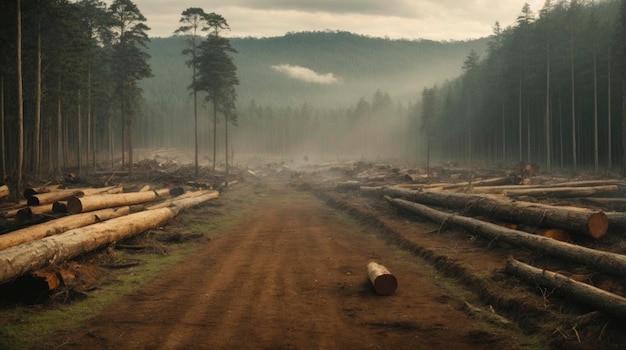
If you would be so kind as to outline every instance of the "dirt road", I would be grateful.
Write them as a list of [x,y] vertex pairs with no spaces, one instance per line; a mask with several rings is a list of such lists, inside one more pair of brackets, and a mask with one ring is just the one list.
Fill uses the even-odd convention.
[[[314,196],[291,189],[285,185],[273,184],[262,202],[240,221],[221,231],[219,236],[199,248],[182,263],[167,271],[138,291],[124,298],[101,315],[86,322],[77,333],[63,335],[64,344],[54,344],[57,349],[429,349],[513,349],[525,347],[515,332],[472,318],[460,309],[461,300],[442,285],[436,272],[418,258],[387,244],[375,235],[375,229],[361,226],[347,216],[331,209]],[[366,263],[377,261],[387,266],[398,278],[399,286],[394,296],[376,296],[367,280]]]

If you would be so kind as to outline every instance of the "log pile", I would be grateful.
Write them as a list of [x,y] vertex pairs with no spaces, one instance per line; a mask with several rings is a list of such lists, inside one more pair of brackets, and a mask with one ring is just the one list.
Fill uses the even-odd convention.
[[[53,218],[48,221],[14,230],[0,235],[0,284],[11,281],[20,276],[30,274],[37,278],[38,269],[52,266],[112,243],[123,240],[168,222],[181,211],[219,197],[219,192],[203,190],[184,193],[183,188],[168,188],[156,190],[144,189],[139,192],[122,193],[124,189],[118,185],[99,188],[59,189],[43,193],[33,190],[26,192],[28,196],[27,201],[16,204],[16,208],[4,211],[5,222],[17,221],[18,212],[28,212],[31,216],[43,213]],[[67,200],[68,214],[52,216],[52,207],[59,204],[61,200]]]
[[[324,174],[326,189],[342,192],[337,196],[348,199],[344,192],[360,193],[371,201],[384,198],[401,214],[408,212],[435,222],[439,230],[450,225],[468,232],[474,237],[481,237],[492,246],[502,246],[533,262],[539,257],[545,267],[536,268],[513,258],[508,262],[504,259],[501,266],[512,275],[542,286],[611,315],[626,319],[625,297],[621,296],[621,288],[605,287],[599,281],[615,279],[622,280],[626,275],[626,256],[621,244],[612,244],[622,240],[626,231],[626,182],[622,179],[601,179],[553,177],[545,174],[534,164],[522,164],[509,170],[493,169],[462,168],[452,164],[428,170],[385,166],[357,162],[347,166],[342,164],[341,173],[329,166],[314,172]],[[585,270],[588,278],[576,281],[566,276],[576,276],[578,270]],[[550,271],[549,266],[559,266],[559,272]]]

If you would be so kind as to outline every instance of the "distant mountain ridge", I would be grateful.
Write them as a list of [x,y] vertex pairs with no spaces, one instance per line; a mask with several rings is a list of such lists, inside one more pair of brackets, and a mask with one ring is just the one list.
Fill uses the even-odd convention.
[[[388,93],[395,100],[408,102],[416,100],[424,86],[430,86],[458,76],[465,58],[472,49],[482,55],[487,45],[488,38],[467,41],[449,42],[439,42],[427,40],[395,40],[370,37],[337,31],[289,33],[281,37],[261,38],[231,38],[231,44],[238,52],[235,57],[240,83],[238,90],[238,102],[245,104],[253,100],[260,105],[287,106],[298,106],[306,103],[321,107],[354,106],[360,97],[369,98],[378,89]],[[141,81],[147,103],[159,105],[173,113],[189,108],[189,85],[191,81],[191,71],[185,64],[187,58],[180,53],[185,46],[183,37],[154,38],[149,45],[150,62],[155,77]]]

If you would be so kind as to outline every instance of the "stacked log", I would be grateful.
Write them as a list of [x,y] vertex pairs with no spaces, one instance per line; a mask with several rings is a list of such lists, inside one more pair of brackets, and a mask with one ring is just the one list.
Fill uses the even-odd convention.
[[539,269],[516,260],[510,257],[506,265],[506,271],[514,275],[549,288],[566,295],[577,301],[590,305],[604,312],[618,317],[622,319],[626,319],[626,298],[620,296],[595,287],[572,279],[555,272]]
[[32,241],[57,234],[76,228],[82,227],[117,217],[129,214],[129,206],[119,208],[105,209],[88,213],[73,215],[61,218],[8,233],[0,236],[0,250],[20,244]]
[[152,228],[157,227],[169,221],[178,214],[181,208],[171,207],[135,213],[103,222],[71,230],[61,234],[43,238],[35,241],[14,246],[0,251],[0,284],[26,273],[46,266],[64,261],[109,244],[138,234]]
[[479,235],[489,240],[499,240],[511,245],[528,248],[574,262],[595,267],[609,274],[620,276],[626,276],[626,256],[592,249],[564,242],[541,236],[510,229],[494,224],[467,217],[435,210],[424,205],[401,199],[393,198],[386,196],[387,200],[395,206],[414,213],[440,224],[451,224],[462,228]]
[[69,214],[74,214],[106,208],[139,204],[150,202],[156,200],[158,197],[157,193],[153,191],[148,191],[144,192],[123,193],[115,194],[107,194],[95,196],[76,197],[76,196],[70,198],[67,205]]
[[559,228],[577,234],[583,235],[597,239],[605,235],[609,225],[609,219],[605,213],[581,208],[573,208],[550,206],[533,203],[513,201],[469,194],[431,191],[413,191],[395,187],[389,187],[381,190],[385,195],[407,199],[424,204],[463,210],[467,213],[484,216],[507,222],[513,222],[542,227]]

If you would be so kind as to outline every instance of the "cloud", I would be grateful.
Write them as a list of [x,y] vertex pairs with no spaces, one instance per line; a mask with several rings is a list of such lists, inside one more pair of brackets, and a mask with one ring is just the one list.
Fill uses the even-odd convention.
[[295,65],[282,64],[280,65],[275,65],[270,67],[277,71],[285,74],[291,78],[308,82],[327,85],[339,83],[339,79],[332,73],[321,74],[314,71],[308,68]]
[[[532,10],[537,14],[545,0],[367,0],[205,0],[134,0],[138,7],[148,20],[146,24],[152,28],[148,33],[151,37],[159,36],[166,37],[171,35],[180,25],[178,21],[183,10],[189,7],[203,7],[205,11],[218,13],[226,18],[232,30],[223,32],[226,37],[262,37],[281,36],[288,32],[338,30],[378,37],[417,39],[422,38],[436,40],[461,40],[486,36],[492,34],[492,27],[497,20],[504,27],[515,23],[516,18],[525,2],[530,3]],[[103,0],[110,5],[114,0]]]

